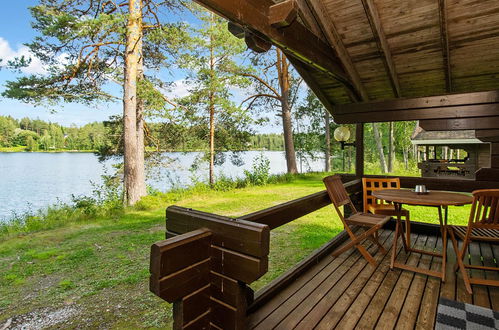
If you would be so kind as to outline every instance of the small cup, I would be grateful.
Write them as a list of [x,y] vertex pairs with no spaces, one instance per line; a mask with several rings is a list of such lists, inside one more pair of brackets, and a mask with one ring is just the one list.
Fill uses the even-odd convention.
[[415,188],[415,192],[418,193],[423,193],[427,192],[425,185],[416,185]]

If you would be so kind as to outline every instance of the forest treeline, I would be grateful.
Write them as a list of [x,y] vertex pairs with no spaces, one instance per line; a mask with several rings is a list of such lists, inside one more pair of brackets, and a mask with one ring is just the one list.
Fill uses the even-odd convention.
[[[93,122],[80,127],[74,125],[66,126],[37,119],[23,118],[19,120],[9,116],[0,116],[0,148],[23,147],[25,151],[84,151],[103,152],[108,149],[113,149],[121,137],[117,123],[122,119],[116,119],[104,122]],[[193,126],[187,127],[179,125],[160,123],[147,123],[147,145],[151,150],[164,151],[202,151],[206,149],[203,126]],[[242,150],[272,150],[279,151],[284,149],[283,134],[272,134],[248,134],[241,145]]]

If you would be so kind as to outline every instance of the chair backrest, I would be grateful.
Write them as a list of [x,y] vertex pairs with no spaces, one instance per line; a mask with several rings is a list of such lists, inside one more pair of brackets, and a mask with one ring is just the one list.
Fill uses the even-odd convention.
[[488,189],[484,190],[477,190],[473,192],[473,203],[471,209],[468,227],[483,227],[494,228],[499,229],[499,189]]
[[347,205],[351,208],[352,213],[358,213],[350,198],[343,184],[339,175],[334,175],[332,176],[324,177],[323,181],[327,190],[329,196],[332,202],[342,221],[344,222],[344,215],[341,211],[339,207]]
[[400,178],[362,178],[363,190],[363,202],[364,212],[367,212],[368,205],[381,204],[388,204],[387,202],[378,199],[372,196],[372,192],[377,190],[390,189],[400,189]]

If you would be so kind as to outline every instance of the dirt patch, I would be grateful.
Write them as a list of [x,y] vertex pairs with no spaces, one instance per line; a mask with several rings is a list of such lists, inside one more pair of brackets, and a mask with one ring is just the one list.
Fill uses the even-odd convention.
[[17,330],[23,330],[28,329],[33,330],[42,329],[55,326],[65,322],[74,317],[79,312],[76,308],[69,306],[56,310],[44,309],[27,313],[22,315],[15,316],[7,320],[4,324],[0,325],[0,330],[8,329]]

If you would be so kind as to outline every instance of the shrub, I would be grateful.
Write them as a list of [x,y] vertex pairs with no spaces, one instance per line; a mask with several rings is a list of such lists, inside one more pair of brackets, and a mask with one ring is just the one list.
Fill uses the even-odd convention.
[[260,155],[254,158],[251,171],[245,170],[244,172],[246,181],[252,185],[264,185],[269,182],[270,174],[270,160],[263,155],[261,152]]

